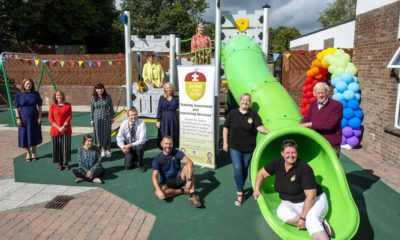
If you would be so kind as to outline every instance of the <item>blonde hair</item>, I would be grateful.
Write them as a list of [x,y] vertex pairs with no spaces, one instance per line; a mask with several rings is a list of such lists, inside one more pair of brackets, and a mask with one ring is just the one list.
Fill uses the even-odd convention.
[[245,93],[240,96],[240,100],[241,100],[246,96],[248,96],[250,100],[250,104],[252,102],[252,98],[250,94],[249,93]]
[[174,85],[172,83],[168,82],[166,83],[165,83],[163,87],[164,93],[164,97],[167,97],[166,88],[167,86],[171,86],[172,88],[172,96],[174,96],[174,90],[175,92],[174,87]]

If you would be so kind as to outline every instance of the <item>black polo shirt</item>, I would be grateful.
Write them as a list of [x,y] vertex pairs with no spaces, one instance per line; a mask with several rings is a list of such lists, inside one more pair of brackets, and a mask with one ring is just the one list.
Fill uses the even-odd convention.
[[289,201],[295,203],[303,202],[306,198],[304,190],[315,189],[317,190],[317,197],[323,192],[321,187],[315,180],[315,176],[311,167],[305,162],[298,159],[293,167],[292,167],[287,173],[285,169],[283,156],[269,162],[263,167],[269,175],[276,175],[275,181],[274,188],[276,192],[278,192],[281,199]]
[[223,126],[229,129],[229,137],[230,147],[236,150],[243,152],[250,152],[254,151],[256,145],[257,127],[261,126],[262,122],[258,114],[250,109],[244,114],[241,113],[238,108],[229,112],[227,116],[225,122]]

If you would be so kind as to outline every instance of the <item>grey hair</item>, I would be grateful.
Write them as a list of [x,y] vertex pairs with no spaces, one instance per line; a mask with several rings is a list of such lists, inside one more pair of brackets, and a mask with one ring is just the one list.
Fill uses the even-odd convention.
[[252,102],[252,96],[248,93],[243,93],[240,97],[240,101],[243,97],[248,96],[250,98],[250,102]]
[[330,92],[330,88],[328,84],[324,82],[319,82],[314,86],[313,91],[313,93],[315,93],[317,89],[321,87],[325,88],[326,93],[329,94]]

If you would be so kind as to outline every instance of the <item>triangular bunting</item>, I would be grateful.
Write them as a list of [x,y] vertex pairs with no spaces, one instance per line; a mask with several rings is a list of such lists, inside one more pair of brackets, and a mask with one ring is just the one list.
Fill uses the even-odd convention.
[[48,61],[49,60],[42,60],[42,64],[46,64]]
[[112,61],[110,60],[109,59],[108,63],[111,67],[112,64]]
[[93,65],[93,61],[92,60],[88,60],[87,63],[89,66],[90,67]]
[[55,66],[57,62],[57,60],[51,60],[50,64],[52,65],[50,66]]
[[23,59],[24,63],[30,64],[32,61],[32,59],[24,59],[24,61]]
[[102,62],[100,61],[95,61],[95,63],[96,63],[98,67],[100,67]]
[[280,54],[278,53],[273,53],[273,61],[276,61],[277,58],[279,58]]
[[80,67],[81,67],[83,63],[83,61],[78,61],[79,68]]
[[116,60],[116,61],[118,65],[121,65],[123,60],[119,59]]
[[39,59],[35,59],[34,61],[36,66],[38,66],[38,65],[40,61]]
[[63,67],[65,62],[66,61],[61,60],[60,63],[61,67]]
[[291,55],[289,52],[288,54],[284,54],[287,59],[289,59]]

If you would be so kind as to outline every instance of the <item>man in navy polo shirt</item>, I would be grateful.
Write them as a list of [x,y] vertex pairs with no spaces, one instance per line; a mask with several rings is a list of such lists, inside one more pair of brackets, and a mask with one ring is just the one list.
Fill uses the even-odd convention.
[[[155,194],[160,200],[164,200],[170,198],[183,194],[189,194],[188,202],[198,208],[204,207],[195,190],[193,167],[193,162],[181,151],[173,149],[173,139],[169,136],[165,136],[161,142],[162,151],[158,156],[154,158],[152,165],[153,170],[152,179],[153,185],[155,189]],[[181,162],[186,164],[181,170]]]

